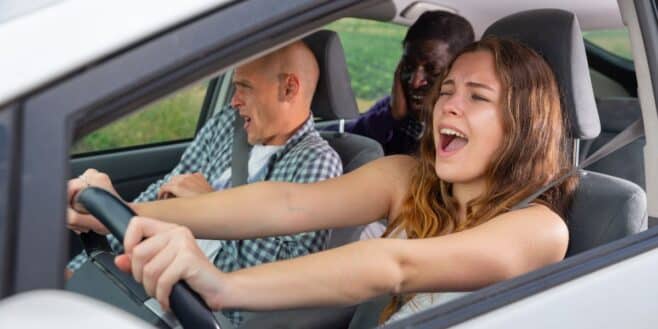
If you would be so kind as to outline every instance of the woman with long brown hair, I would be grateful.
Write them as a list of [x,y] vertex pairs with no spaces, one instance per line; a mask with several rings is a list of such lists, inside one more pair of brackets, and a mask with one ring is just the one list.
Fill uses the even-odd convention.
[[[577,179],[572,178],[545,192],[526,207],[514,206],[570,168],[566,150],[566,139],[558,89],[552,71],[541,57],[530,49],[512,41],[489,38],[473,44],[458,55],[435,87],[419,157],[395,156],[380,159],[342,177],[318,183],[304,185],[269,182],[198,196],[131,205],[139,215],[157,218],[164,222],[138,216],[131,221],[124,243],[127,252],[116,259],[117,265],[132,274],[166,309],[172,284],[183,279],[214,309],[271,309],[318,305],[354,304],[385,293],[399,296],[385,312],[384,317],[390,316],[417,293],[473,290],[557,262],[565,256],[569,235],[564,219]],[[311,255],[227,273],[220,273],[196,246],[194,237],[209,239],[242,239],[364,224],[381,218],[391,219],[384,239],[362,241]],[[106,175],[88,170],[83,178],[71,180],[69,194],[73,196],[88,183],[113,190]],[[68,226],[79,231],[91,229],[106,232],[93,217],[71,213]]]

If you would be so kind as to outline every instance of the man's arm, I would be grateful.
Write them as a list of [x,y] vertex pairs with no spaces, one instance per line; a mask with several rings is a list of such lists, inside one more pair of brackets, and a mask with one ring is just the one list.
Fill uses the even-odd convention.
[[[210,154],[210,149],[213,136],[221,132],[217,131],[221,129],[220,124],[229,117],[220,112],[209,119],[183,153],[179,162],[171,171],[161,179],[153,183],[134,200],[134,202],[146,202],[156,200],[161,186],[167,182],[171,177],[185,173],[190,173],[202,171],[202,165],[207,162],[207,159]],[[74,271],[81,267],[87,260],[87,255],[84,250],[74,257],[66,266],[68,270]],[[111,235],[107,235],[107,239],[113,251],[120,253],[124,250],[121,243]],[[221,111],[231,111],[231,109],[224,109]]]
[[383,145],[389,142],[393,135],[393,131],[399,124],[398,120],[393,119],[390,109],[391,96],[388,96],[381,99],[376,103],[365,113],[359,117],[356,121],[346,124],[345,131],[371,138]]

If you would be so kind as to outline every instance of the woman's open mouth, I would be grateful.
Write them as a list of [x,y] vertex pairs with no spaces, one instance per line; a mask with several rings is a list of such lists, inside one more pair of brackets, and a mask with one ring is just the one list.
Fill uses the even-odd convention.
[[463,148],[468,142],[468,138],[462,133],[453,129],[449,128],[441,128],[439,131],[440,135],[439,140],[439,148],[438,152],[440,156],[449,156],[454,154]]

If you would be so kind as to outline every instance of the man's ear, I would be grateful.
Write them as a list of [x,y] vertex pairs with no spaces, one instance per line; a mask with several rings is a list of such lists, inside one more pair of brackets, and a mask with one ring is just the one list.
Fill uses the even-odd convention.
[[280,100],[288,102],[292,101],[296,97],[297,97],[300,92],[300,80],[296,74],[291,73],[289,74],[284,74],[280,86],[280,90],[279,94]]

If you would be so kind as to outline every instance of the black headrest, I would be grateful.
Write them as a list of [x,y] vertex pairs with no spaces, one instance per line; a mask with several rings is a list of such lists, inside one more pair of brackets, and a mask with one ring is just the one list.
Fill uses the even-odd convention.
[[521,12],[501,19],[494,23],[484,32],[484,36],[490,35],[517,40],[532,48],[543,56],[553,69],[558,81],[567,115],[571,123],[570,135],[575,138],[592,139],[599,135],[601,128],[590,78],[583,39],[577,18],[574,14],[563,10],[551,9],[541,9]]
[[308,47],[312,50],[319,64],[320,74],[318,85],[312,101],[311,108],[315,117],[327,120],[356,118],[359,114],[355,98],[352,89],[342,46],[338,36],[335,32],[327,30],[322,30],[305,37],[303,40]]

